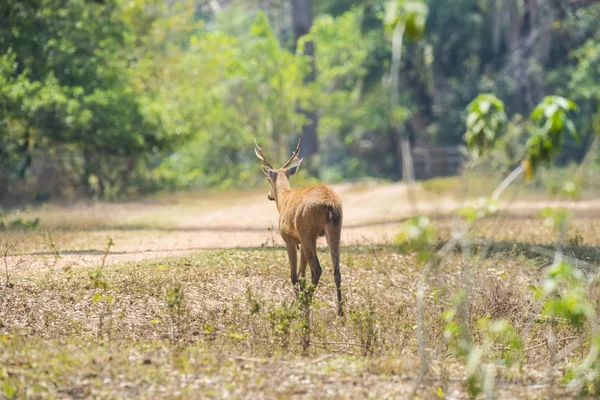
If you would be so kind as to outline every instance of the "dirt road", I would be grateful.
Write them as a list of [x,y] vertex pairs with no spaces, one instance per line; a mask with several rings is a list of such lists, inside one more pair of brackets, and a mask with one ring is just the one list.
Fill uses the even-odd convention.
[[[172,195],[143,201],[123,203],[99,203],[67,207],[49,206],[23,214],[25,216],[40,216],[44,233],[13,232],[5,235],[5,243],[10,247],[8,265],[32,268],[49,267],[91,267],[97,265],[104,256],[107,239],[111,237],[114,243],[106,258],[106,264],[182,255],[206,249],[281,245],[282,241],[276,232],[278,215],[275,204],[266,199],[266,189],[261,192],[223,193]],[[334,187],[342,199],[344,207],[343,245],[367,244],[368,242],[389,243],[399,231],[401,223],[411,215],[424,214],[442,220],[451,218],[452,212],[461,206],[460,201],[416,188],[417,205],[412,206],[408,199],[406,186],[399,184],[343,184]],[[548,202],[516,201],[511,206],[511,212],[517,215],[533,215],[546,206],[557,204]],[[589,200],[576,203],[564,203],[582,216],[600,213],[600,200]],[[320,239],[320,245],[326,245],[324,239]]]

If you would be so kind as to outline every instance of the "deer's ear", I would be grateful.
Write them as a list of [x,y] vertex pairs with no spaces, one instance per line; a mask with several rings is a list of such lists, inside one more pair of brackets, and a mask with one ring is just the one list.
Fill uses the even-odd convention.
[[294,161],[291,166],[287,168],[286,173],[287,176],[290,177],[296,173],[300,166],[303,160],[304,159],[299,159],[295,161]]
[[262,168],[263,172],[269,179],[274,180],[277,174],[275,171],[268,167],[263,165]]

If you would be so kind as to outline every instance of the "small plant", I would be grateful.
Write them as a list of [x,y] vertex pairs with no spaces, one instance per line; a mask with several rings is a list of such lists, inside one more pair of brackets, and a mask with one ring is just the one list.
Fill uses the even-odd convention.
[[559,96],[546,96],[538,106],[532,112],[530,118],[538,127],[526,145],[527,150],[527,154],[524,162],[526,179],[530,181],[538,167],[542,165],[549,165],[553,156],[561,147],[563,140],[564,132],[568,131],[577,138],[575,127],[572,121],[568,116],[569,112],[578,108],[572,101]]
[[[539,165],[549,164],[553,155],[560,150],[565,130],[575,134],[575,128],[567,113],[577,107],[569,100],[556,96],[547,96],[530,115],[532,135],[525,146],[524,159],[495,189],[490,200],[481,199],[477,207],[464,207],[459,214],[468,221],[462,229],[453,231],[449,240],[434,254],[431,230],[425,220],[414,219],[407,222],[398,238],[402,242],[410,243],[421,260],[427,261],[417,293],[417,334],[421,364],[421,372],[413,388],[414,397],[428,370],[424,334],[424,320],[423,316],[425,284],[433,270],[441,265],[444,256],[460,245],[468,249],[470,244],[463,240],[481,218],[495,213],[498,208],[497,201],[505,190],[524,173],[526,182],[531,180]],[[500,363],[508,364],[513,359],[503,354],[499,359],[491,351],[495,342],[512,351],[520,351],[520,339],[508,321],[483,319],[478,323],[484,339],[483,345],[473,345],[473,336],[465,334],[465,326],[469,321],[458,323],[455,318],[463,304],[468,304],[471,290],[470,274],[462,274],[464,291],[452,309],[443,315],[446,321],[445,338],[455,344],[460,354],[465,355],[470,376],[467,384],[470,395],[474,397],[483,390],[489,398],[493,397],[496,369]],[[490,151],[503,131],[506,120],[503,103],[493,95],[481,94],[467,106],[465,139],[471,155],[471,162],[468,166],[473,167],[479,156]],[[576,292],[571,298],[578,306],[569,301],[547,304],[548,313],[577,313],[588,316],[589,310],[578,308],[586,304]],[[548,210],[541,214],[560,232],[559,243],[564,239],[570,216],[563,210]],[[576,198],[578,194],[576,185],[566,181],[560,190],[571,198]],[[484,375],[474,373],[484,358],[488,359]],[[489,243],[478,256],[475,271],[490,247]],[[600,349],[593,346],[595,359]],[[568,309],[570,304],[575,309]]]
[[504,103],[492,94],[480,94],[467,106],[466,127],[466,132],[464,136],[465,141],[473,156],[477,157],[492,148],[506,126],[507,118],[504,109]]
[[284,301],[280,306],[272,308],[268,312],[268,319],[270,323],[272,333],[281,347],[284,351],[288,348],[291,329],[295,320],[298,318],[298,311],[294,304]]
[[569,238],[569,245],[573,247],[579,247],[584,245],[584,239],[580,232],[576,231],[573,236]]
[[377,316],[370,302],[363,308],[354,310],[350,312],[350,320],[357,332],[361,346],[363,356],[373,355],[374,354],[377,341],[378,332],[377,327]]
[[488,199],[484,197],[480,197],[478,201],[476,206],[468,206],[462,207],[459,211],[460,216],[464,218],[469,222],[474,222],[478,219],[489,216],[494,215],[498,210],[499,206],[497,201],[492,199]]
[[48,231],[46,235],[47,235],[47,238],[50,249],[53,255],[53,262],[52,267],[56,266],[61,256],[61,253],[59,248],[57,244],[56,244],[50,231]]
[[538,300],[544,300],[543,315],[550,318],[562,318],[575,327],[581,327],[587,324],[591,327],[590,349],[587,356],[579,365],[565,373],[564,380],[569,385],[579,391],[597,395],[600,387],[600,328],[597,315],[597,311],[593,303],[587,295],[585,277],[581,271],[563,260],[558,259],[547,271],[542,287],[532,287]]
[[561,260],[556,262],[547,269],[545,278],[542,288],[536,288],[536,298],[545,300],[543,314],[549,317],[559,317],[564,318],[572,324],[576,326],[580,326],[587,320],[595,321],[595,313],[593,305],[589,300],[585,291],[585,279],[582,272],[565,261]]
[[494,387],[497,368],[502,367],[510,367],[515,359],[521,354],[522,346],[522,340],[508,321],[504,320],[492,320],[488,318],[481,318],[477,323],[479,334],[483,339],[481,344],[474,344],[465,332],[464,325],[460,325],[455,322],[456,310],[461,301],[455,302],[455,307],[443,314],[447,323],[444,330],[444,336],[454,348],[458,356],[462,357],[466,360],[468,377],[466,383],[466,388],[470,397],[475,398],[482,392],[486,393],[487,398],[493,398]]
[[256,297],[250,288],[251,287],[247,287],[246,291],[246,295],[247,303],[249,307],[249,311],[250,315],[254,315],[259,314],[262,308],[262,303]]
[[549,226],[553,227],[554,231],[561,233],[569,227],[571,217],[569,209],[563,208],[552,208],[548,207],[543,209],[539,215],[544,218],[544,223]]
[[310,346],[311,336],[312,331],[311,320],[311,310],[313,302],[313,293],[314,291],[312,285],[308,285],[308,287],[300,291],[298,295],[298,299],[302,314],[302,320],[300,324],[302,340],[302,345],[303,351],[306,355]]
[[170,338],[172,343],[178,342],[182,337],[184,330],[184,323],[185,319],[184,316],[186,312],[184,289],[182,285],[178,283],[166,288],[165,296],[170,322]]
[[3,394],[3,398],[7,399],[18,399],[20,396],[16,386],[16,382],[10,376],[6,369],[7,368],[0,368],[0,393]]
[[401,232],[396,237],[396,243],[407,250],[414,251],[417,253],[420,262],[427,262],[434,248],[438,241],[437,235],[428,217],[421,216],[410,219],[403,224]]
[[[0,231],[5,230],[33,230],[39,228],[40,219],[36,217],[32,219],[25,219],[19,216],[9,221],[4,221],[0,218]],[[4,216],[0,215],[0,217],[1,218]]]
[[108,238],[107,243],[101,264],[100,266],[92,270],[88,271],[88,276],[90,280],[91,284],[94,289],[94,294],[92,298],[92,304],[100,304],[101,309],[99,314],[98,327],[98,339],[102,338],[103,334],[104,324],[105,319],[109,318],[110,316],[112,304],[114,303],[114,296],[108,294],[109,285],[105,279],[103,271],[105,264],[106,258],[110,251],[110,249],[114,244],[112,238]]

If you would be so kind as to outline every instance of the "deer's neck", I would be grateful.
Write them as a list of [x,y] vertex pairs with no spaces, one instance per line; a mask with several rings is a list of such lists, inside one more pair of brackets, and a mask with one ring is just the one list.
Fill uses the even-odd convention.
[[277,181],[276,188],[276,202],[279,213],[286,202],[287,195],[291,192],[289,181],[281,179]]

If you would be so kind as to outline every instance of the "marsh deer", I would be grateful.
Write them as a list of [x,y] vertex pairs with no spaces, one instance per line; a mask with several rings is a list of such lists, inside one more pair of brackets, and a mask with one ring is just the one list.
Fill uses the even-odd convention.
[[[337,312],[339,316],[343,316],[343,310],[341,292],[341,276],[339,263],[340,255],[340,238],[343,218],[341,201],[336,193],[329,187],[322,185],[311,186],[305,189],[291,190],[289,178],[297,172],[303,160],[298,157],[300,139],[298,145],[289,160],[279,169],[274,168],[264,155],[263,150],[255,141],[255,154],[263,164],[262,169],[270,184],[270,190],[267,197],[276,203],[279,214],[279,232],[286,245],[291,269],[291,280],[298,293],[298,287],[304,291],[307,262],[311,268],[311,292],[317,287],[322,271],[317,255],[316,246],[318,236],[325,236],[330,249],[337,295]],[[300,258],[299,276],[297,269],[297,249],[301,249]]]

